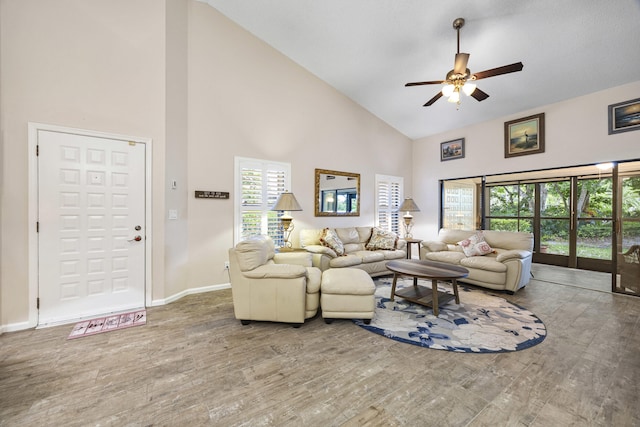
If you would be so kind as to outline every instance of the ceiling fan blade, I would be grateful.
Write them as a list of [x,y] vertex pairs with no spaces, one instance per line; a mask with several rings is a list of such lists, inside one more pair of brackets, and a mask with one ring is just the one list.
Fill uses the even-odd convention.
[[472,92],[470,96],[471,96],[477,100],[478,101],[482,101],[488,98],[490,96],[485,92],[476,87],[476,89]]
[[438,92],[437,94],[426,103],[422,106],[429,106],[436,102],[439,98],[443,96],[442,93],[443,92]]
[[455,57],[454,69],[454,73],[457,74],[465,74],[467,67],[467,65],[470,54],[466,53],[457,53]]
[[414,82],[405,84],[405,87],[413,86],[426,85],[439,84],[443,84],[443,81],[441,80],[437,81],[432,81],[418,82]]
[[474,74],[475,80],[480,80],[478,79],[486,78],[509,73],[521,71],[523,68],[522,62],[512,64],[487,70]]

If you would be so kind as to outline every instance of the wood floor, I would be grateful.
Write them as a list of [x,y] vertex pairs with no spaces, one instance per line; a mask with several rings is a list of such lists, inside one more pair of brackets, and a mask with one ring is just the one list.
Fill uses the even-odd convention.
[[[513,353],[489,354],[462,354],[421,348],[387,339],[344,320],[327,325],[318,316],[297,329],[282,324],[256,323],[244,327],[234,318],[230,290],[188,296],[172,304],[147,309],[148,325],[67,341],[72,325],[2,334],[0,338],[0,426],[498,426],[639,426],[640,418],[640,298],[589,290],[553,283],[546,275],[544,281],[534,279],[525,289],[504,298],[530,309],[544,321],[549,333],[545,341],[533,348]],[[585,283],[599,279],[585,271],[581,275],[571,274],[572,280]]]

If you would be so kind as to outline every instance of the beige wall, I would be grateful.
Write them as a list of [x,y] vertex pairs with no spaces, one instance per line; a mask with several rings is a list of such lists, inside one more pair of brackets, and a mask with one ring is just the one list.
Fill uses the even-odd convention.
[[[0,0],[0,130],[2,158],[0,284],[0,328],[11,330],[25,326],[29,316],[27,222],[28,202],[27,123],[34,122],[150,138],[153,142],[153,302],[162,303],[195,288],[229,283],[223,267],[228,248],[233,245],[233,179],[234,155],[291,162],[293,189],[305,210],[296,215],[297,228],[343,223],[338,219],[316,220],[313,215],[314,167],[362,173],[362,216],[343,221],[352,224],[374,224],[373,197],[374,173],[404,175],[407,188],[411,187],[410,163],[411,141],[204,4],[190,0],[59,0],[52,2],[33,0]],[[230,191],[231,200],[195,200],[193,190]],[[168,221],[168,209],[177,209],[180,219]],[[179,183],[176,191],[169,188],[173,178]]]
[[[164,3],[156,0],[115,0],[105,1],[59,0],[54,2],[33,0],[1,0],[0,5],[0,127],[2,138],[2,185],[1,194],[2,238],[0,282],[2,325],[18,325],[27,321],[29,305],[27,280],[29,272],[27,238],[28,227],[35,226],[27,223],[28,201],[27,137],[28,121],[142,137],[153,138],[154,183],[162,180],[164,171],[164,113],[165,95],[164,56],[165,24]],[[154,191],[154,241],[153,278],[159,284],[163,284],[163,192]],[[162,184],[153,188],[163,190]]]
[[[188,17],[190,4],[190,0],[168,0],[167,4],[166,23],[166,106],[165,118],[166,140],[166,153],[164,179],[161,184],[166,196],[164,210],[157,215],[164,218],[165,225],[164,270],[165,276],[163,288],[160,283],[153,287],[157,289],[162,287],[165,293],[153,292],[156,298],[172,297],[188,288],[188,151]],[[168,209],[177,210],[178,220],[168,220]],[[171,188],[171,183],[174,179],[177,184],[176,190]]]
[[[415,200],[420,207],[429,205],[428,201],[439,200],[438,179],[459,178],[501,173],[542,169],[566,166],[592,164],[607,161],[640,159],[640,149],[638,143],[640,132],[636,131],[608,135],[608,105],[640,97],[640,81],[633,83],[504,117],[499,119],[414,141],[412,168],[416,191]],[[545,153],[508,158],[504,158],[504,122],[545,112]],[[434,238],[438,230],[438,205],[432,203],[430,209],[414,214],[416,224],[413,235],[423,238]],[[465,137],[465,158],[440,162],[439,158],[440,142]]]
[[[408,139],[305,70],[231,22],[215,10],[202,3],[192,3],[189,27],[189,258],[190,287],[229,282],[223,266],[233,239],[234,155],[292,163],[292,189],[304,211],[294,213],[294,241],[300,228],[329,226],[339,224],[374,225],[374,178],[376,173],[405,177],[405,187],[411,189],[411,145]],[[314,172],[315,168],[361,173],[361,216],[348,218],[314,218]],[[230,200],[197,200],[192,196],[195,190],[227,191],[232,194]]]

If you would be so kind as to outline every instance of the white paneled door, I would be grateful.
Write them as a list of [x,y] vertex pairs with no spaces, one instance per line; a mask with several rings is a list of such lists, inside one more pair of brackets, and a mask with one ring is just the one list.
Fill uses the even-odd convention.
[[143,307],[145,300],[145,144],[120,140],[52,131],[38,130],[38,293],[39,301],[38,324],[43,325],[67,322],[82,318]]

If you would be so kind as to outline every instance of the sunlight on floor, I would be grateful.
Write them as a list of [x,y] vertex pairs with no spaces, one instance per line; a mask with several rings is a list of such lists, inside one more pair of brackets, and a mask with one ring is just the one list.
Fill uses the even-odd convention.
[[586,270],[574,269],[550,265],[533,263],[531,271],[535,280],[564,285],[605,292],[611,292],[611,277],[609,273],[598,272]]

